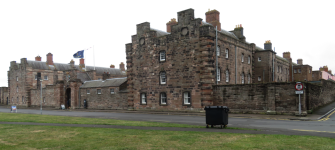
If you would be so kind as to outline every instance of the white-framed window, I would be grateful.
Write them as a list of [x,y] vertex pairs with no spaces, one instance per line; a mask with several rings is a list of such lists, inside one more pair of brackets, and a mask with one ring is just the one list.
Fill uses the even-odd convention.
[[186,104],[187,105],[191,103],[191,97],[190,92],[184,92],[183,96],[184,94],[184,104]]
[[226,70],[226,82],[229,82],[229,70]]
[[146,93],[141,93],[141,104],[146,104],[147,100],[146,102]]
[[294,69],[294,73],[297,73],[296,69]]
[[298,73],[301,73],[301,69],[298,69]]
[[248,59],[248,64],[250,64],[251,63],[251,59],[249,54]]
[[251,76],[252,75],[248,74],[247,79],[248,84],[250,84],[250,80]]
[[16,81],[18,81],[18,76],[16,76]]
[[258,81],[261,81],[261,77],[259,75],[258,77]]
[[258,62],[262,61],[261,60],[261,57],[258,57]]
[[241,83],[244,84],[244,73],[242,73],[241,78]]
[[166,73],[165,72],[161,72],[160,75],[160,84],[166,84]]
[[114,88],[111,88],[110,91],[111,94],[114,94]]
[[241,62],[244,62],[244,54],[242,52],[241,58]]
[[44,77],[44,80],[48,80],[48,76],[46,74]]
[[160,61],[165,61],[166,59],[166,55],[165,51],[161,51],[160,54]]
[[217,46],[216,53],[217,56],[220,56],[220,46]]
[[101,89],[97,89],[97,94],[101,94],[101,92],[102,94]]
[[87,91],[87,94],[90,94],[90,89],[85,90]]
[[225,58],[228,58],[229,56],[229,49],[226,49],[225,52]]
[[160,100],[161,104],[166,105],[167,103],[167,98],[166,93],[160,93]]
[[220,81],[220,69],[217,69],[217,81]]

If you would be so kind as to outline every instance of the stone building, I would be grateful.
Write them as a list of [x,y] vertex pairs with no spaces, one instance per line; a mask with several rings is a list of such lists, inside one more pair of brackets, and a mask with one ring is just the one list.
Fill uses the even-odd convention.
[[8,101],[9,98],[8,95],[8,87],[0,87],[0,104],[8,104],[9,99]]
[[309,65],[305,64],[304,66],[303,61],[302,59],[298,59],[297,61],[297,65],[294,65],[293,68],[293,75],[294,81],[310,81],[314,80],[312,78],[312,67]]
[[[73,59],[69,64],[53,63],[53,54],[47,53],[47,62],[42,62],[40,56],[36,56],[35,61],[27,60],[26,58],[22,58],[20,64],[13,61],[10,64],[8,75],[8,90],[9,104],[14,105],[30,107],[43,105],[43,107],[54,107],[58,108],[62,105],[64,105],[68,108],[76,108],[81,107],[83,102],[80,98],[79,94],[80,88],[84,83],[86,81],[107,79],[114,78],[125,77],[124,64],[120,64],[121,69],[87,66],[85,67],[84,59],[80,59],[80,65],[75,65]],[[40,95],[42,90],[42,96]]]
[[87,104],[87,108],[104,109],[128,109],[127,98],[127,78],[113,78],[111,79],[86,81],[80,88],[80,94],[82,101],[86,100]]
[[[189,110],[200,109],[207,105],[213,105],[213,85],[245,84],[269,82],[287,82],[290,78],[289,70],[292,63],[288,60],[279,56],[273,51],[271,42],[269,41],[264,44],[264,49],[246,41],[243,31],[242,25],[237,25],[233,31],[228,31],[221,29],[220,14],[217,10],[213,10],[206,12],[206,22],[199,18],[194,18],[194,9],[188,9],[177,13],[178,18],[170,20],[167,24],[167,32],[162,31],[152,28],[149,22],[145,22],[137,25],[137,34],[132,36],[132,43],[126,44],[128,91],[128,104],[130,109],[152,109]],[[216,57],[217,56],[218,69],[216,71]],[[216,26],[217,28],[217,37],[216,34]]]
[[324,67],[320,67],[318,71],[313,71],[312,73],[312,77],[313,81],[320,80],[320,79],[331,80],[335,81],[335,76],[333,75],[331,70],[328,70],[328,66],[322,66]]

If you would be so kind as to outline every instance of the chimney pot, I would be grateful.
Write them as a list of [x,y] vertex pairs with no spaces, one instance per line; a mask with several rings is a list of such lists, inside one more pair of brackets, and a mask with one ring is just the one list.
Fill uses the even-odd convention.
[[220,12],[214,9],[215,10],[209,10],[209,11],[205,13],[206,17],[206,22],[207,22],[213,25],[214,27],[217,26],[217,30],[220,31],[221,31],[220,15]]
[[111,66],[110,64],[110,68],[114,68],[116,67],[112,64]]
[[171,33],[171,26],[174,25],[178,24],[178,23],[175,18],[172,18],[171,21],[170,20],[167,24],[166,22],[167,28],[167,32]]
[[272,42],[271,44],[270,40],[269,40],[265,42],[264,45],[264,49],[267,50],[272,50]]

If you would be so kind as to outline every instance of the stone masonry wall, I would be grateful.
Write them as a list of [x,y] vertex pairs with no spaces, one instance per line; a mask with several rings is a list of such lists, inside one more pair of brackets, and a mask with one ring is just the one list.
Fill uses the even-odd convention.
[[[118,87],[101,87],[99,88],[80,88],[80,108],[84,108],[84,100],[86,100],[88,105],[87,109],[127,109],[128,105],[127,104],[127,92],[120,92],[120,88]],[[97,89],[101,89],[101,94],[97,94]],[[110,89],[114,89],[114,94],[110,93]],[[89,90],[89,93],[86,91]]]

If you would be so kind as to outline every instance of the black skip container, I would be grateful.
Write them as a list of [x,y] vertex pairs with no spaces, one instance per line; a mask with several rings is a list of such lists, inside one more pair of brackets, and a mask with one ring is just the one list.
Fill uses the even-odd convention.
[[226,106],[205,106],[204,110],[206,110],[206,128],[208,128],[210,124],[211,126],[212,127],[216,125],[220,125],[222,127],[220,128],[227,127],[228,121],[228,116],[229,108]]

